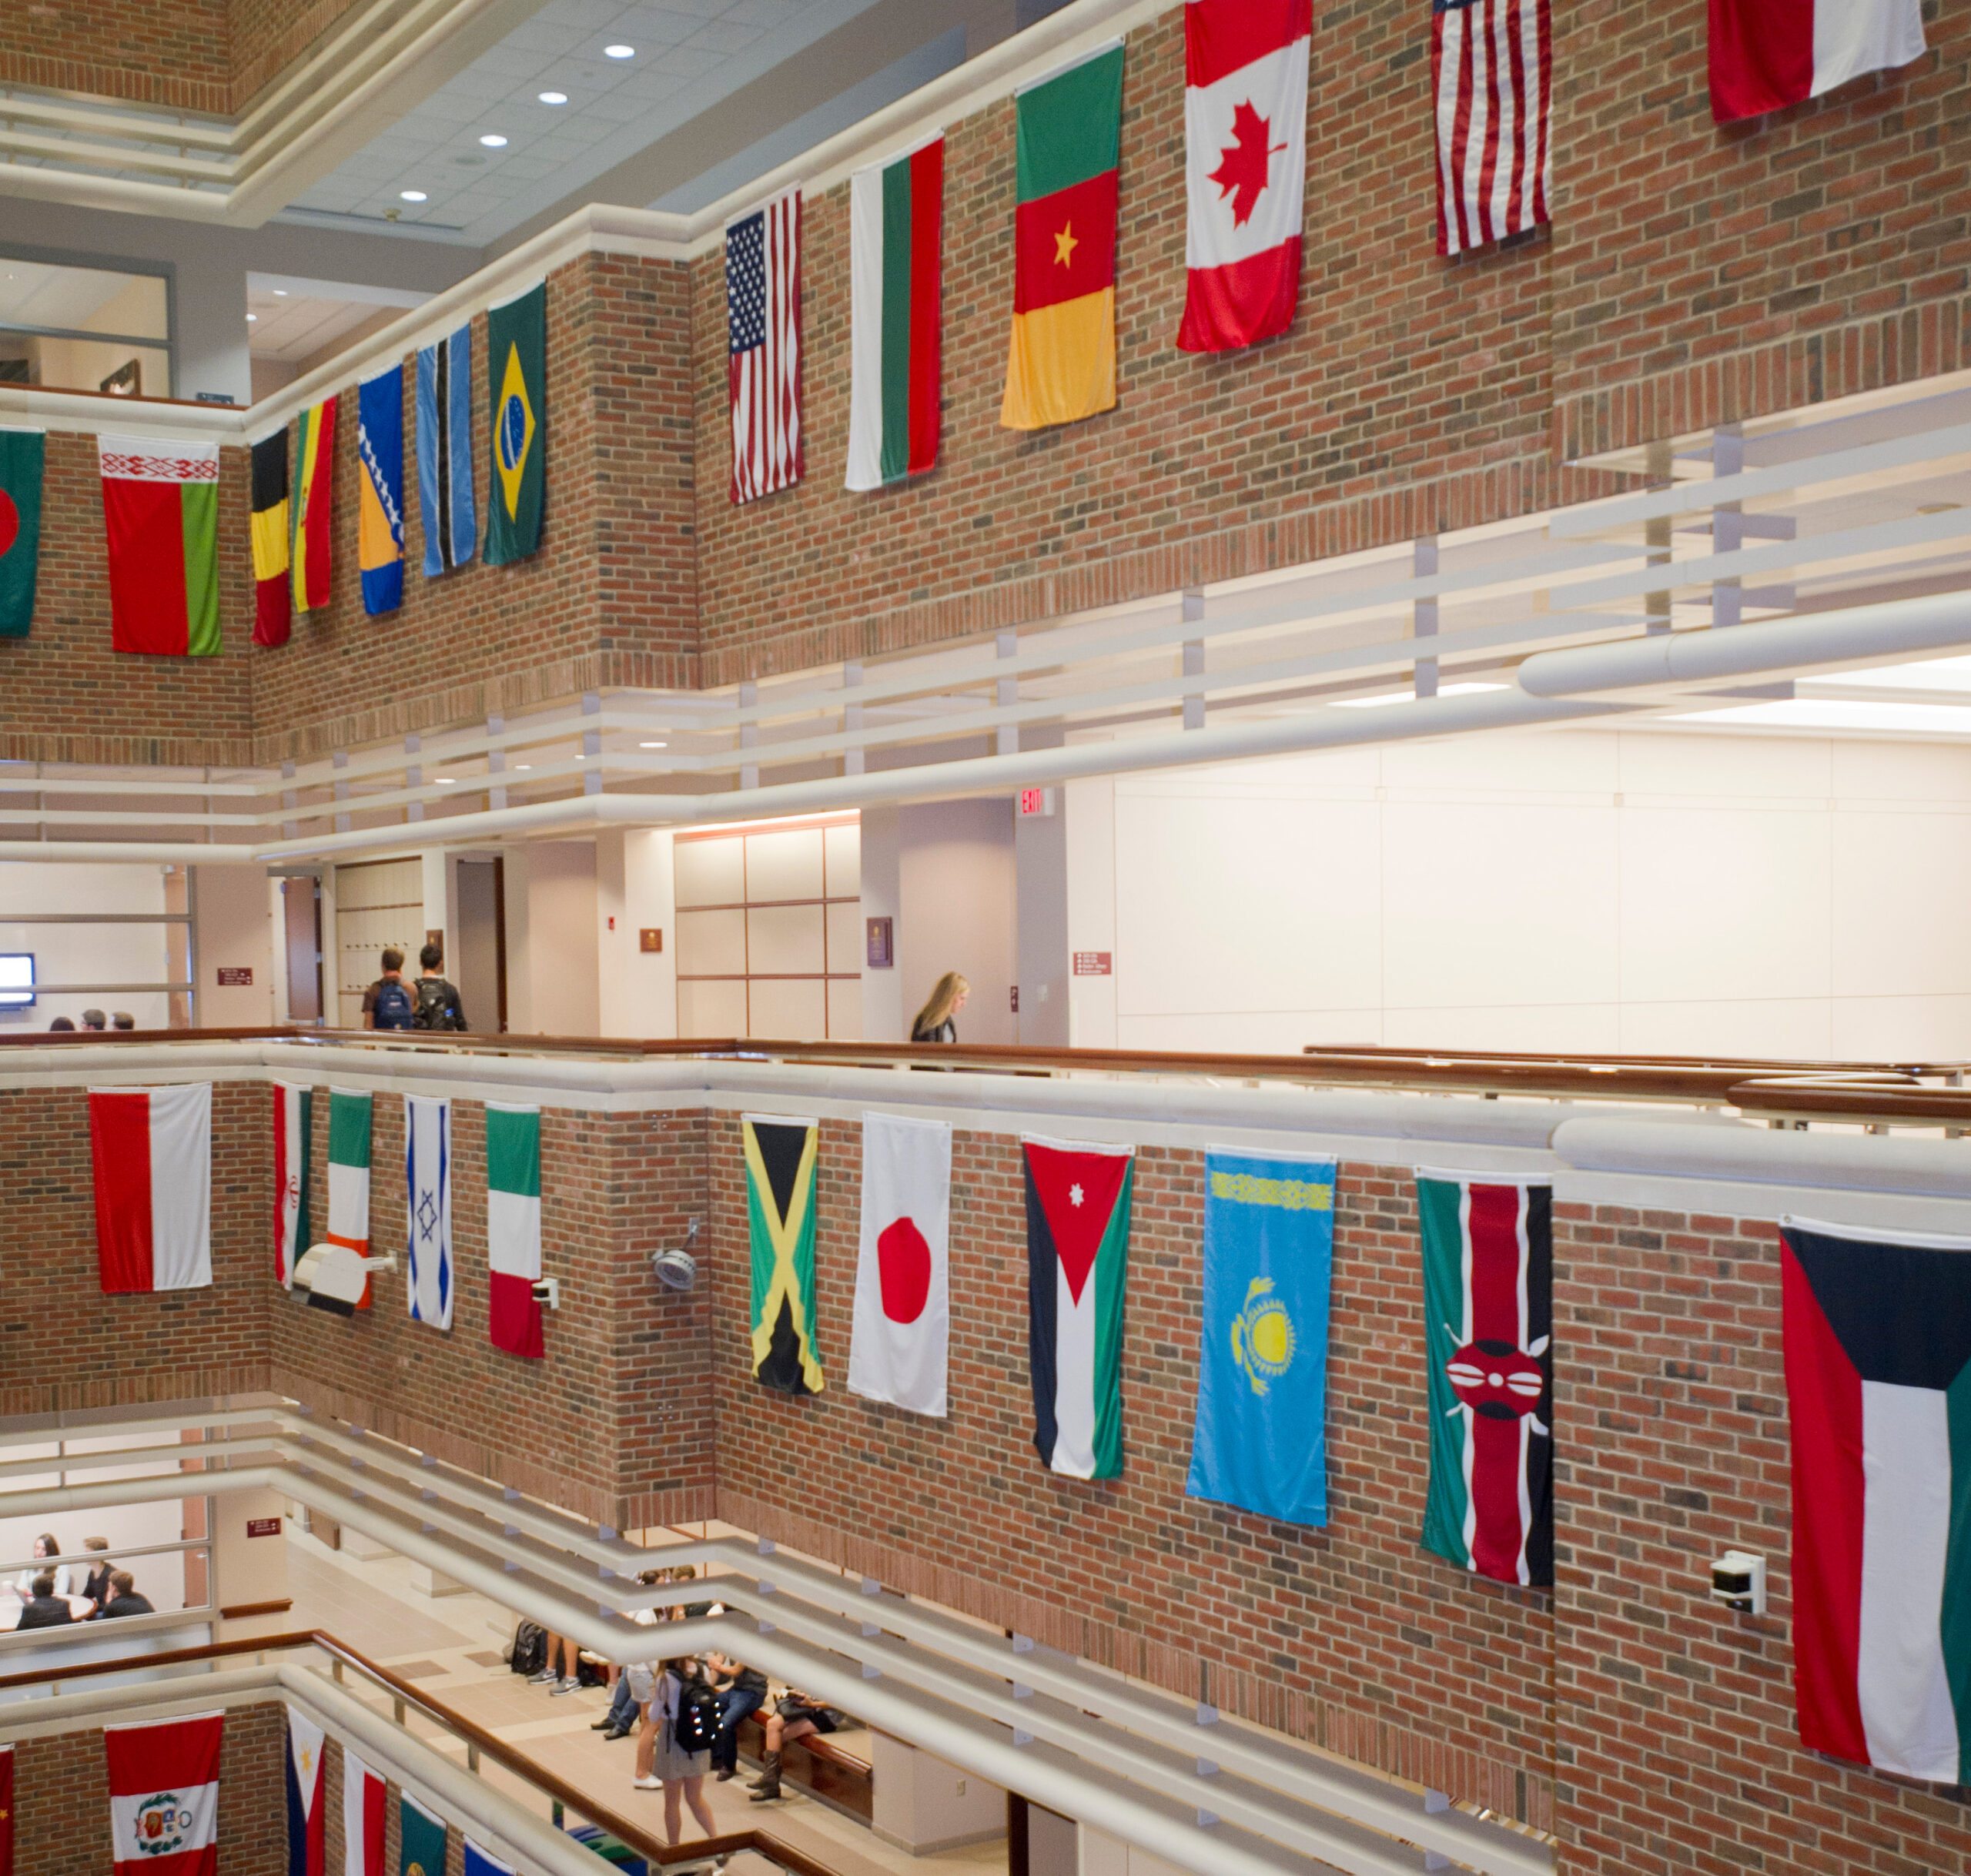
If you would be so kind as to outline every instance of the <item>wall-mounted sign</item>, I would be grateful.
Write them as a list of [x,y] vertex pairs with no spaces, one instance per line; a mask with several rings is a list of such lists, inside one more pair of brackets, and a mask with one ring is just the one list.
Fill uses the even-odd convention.
[[1018,798],[1018,813],[1022,818],[1038,816],[1051,817],[1055,814],[1055,790],[1050,788],[1026,789],[1020,791]]
[[893,921],[890,916],[872,917],[865,921],[866,945],[865,953],[867,967],[872,968],[887,968],[894,966]]
[[1073,955],[1073,973],[1076,977],[1108,976],[1113,974],[1112,953],[1108,951],[1076,951]]
[[216,968],[216,981],[219,987],[249,988],[253,983],[253,971],[251,967],[237,966],[220,966]]
[[246,1524],[246,1534],[249,1539],[281,1535],[283,1521],[279,1516],[248,1519]]
[[639,930],[640,951],[644,953],[661,953],[663,948],[663,934],[661,928],[643,928]]

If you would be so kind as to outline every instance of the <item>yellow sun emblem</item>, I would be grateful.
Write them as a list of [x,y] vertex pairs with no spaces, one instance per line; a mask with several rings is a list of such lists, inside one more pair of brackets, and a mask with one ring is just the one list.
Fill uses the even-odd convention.
[[1260,1276],[1250,1283],[1243,1308],[1232,1321],[1231,1341],[1233,1359],[1245,1373],[1255,1395],[1264,1397],[1271,1383],[1287,1373],[1297,1348],[1294,1330],[1284,1304],[1273,1294],[1272,1279]]

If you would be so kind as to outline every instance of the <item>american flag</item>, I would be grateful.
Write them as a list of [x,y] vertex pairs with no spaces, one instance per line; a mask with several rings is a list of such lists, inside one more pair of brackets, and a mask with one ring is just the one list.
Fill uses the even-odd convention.
[[1548,221],[1551,182],[1551,59],[1549,0],[1433,0],[1433,72],[1437,151],[1438,252],[1451,256]]
[[802,477],[799,329],[801,194],[797,187],[727,226],[725,252],[729,346],[729,387],[732,438],[731,501],[740,504],[795,483]]

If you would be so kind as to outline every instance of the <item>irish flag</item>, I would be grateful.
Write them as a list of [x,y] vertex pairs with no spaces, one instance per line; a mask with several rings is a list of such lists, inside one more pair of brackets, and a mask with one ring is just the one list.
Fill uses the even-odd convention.
[[1001,416],[1002,426],[1024,430],[1071,421],[1113,407],[1116,401],[1114,283],[1123,48],[1118,39],[1025,89],[1016,95],[1016,286],[1009,366]]
[[209,1226],[211,1084],[204,1082],[179,1086],[89,1091],[100,1284],[105,1295],[208,1287],[212,1282]]
[[1029,1286],[1029,1353],[1035,1411],[1034,1445],[1043,1463],[1056,1472],[1084,1479],[1119,1475],[1122,1466],[1120,1379],[1123,1310],[1131,1206],[1133,1148],[1062,1142],[1031,1137],[1023,1139]]
[[544,1355],[542,1309],[532,1288],[541,1274],[540,1109],[487,1102],[486,1105],[486,1160],[487,1172],[487,1240],[490,1268],[490,1339],[494,1346],[519,1356],[538,1359]]
[[276,1279],[286,1287],[292,1288],[295,1265],[310,1243],[312,1088],[307,1087],[276,1082],[273,1085],[274,1153],[274,1235]]
[[216,1824],[223,1714],[214,1712],[159,1723],[108,1726],[103,1731],[110,1794],[113,1858],[116,1876],[214,1876],[216,1868]]
[[1818,96],[1856,77],[1910,64],[1926,50],[1920,0],[1709,0],[1709,77],[1714,120],[1721,122],[1762,114]]
[[[369,1256],[373,1103],[370,1092],[330,1089],[328,1152],[328,1214],[326,1241],[346,1248],[363,1257]],[[366,1280],[359,1309],[372,1306],[371,1289]]]
[[851,179],[852,396],[846,487],[855,491],[871,490],[935,467],[939,434],[941,240],[944,142],[942,131],[912,151],[855,173]]
[[1807,1747],[1920,1781],[1971,1782],[1971,1239],[1871,1230],[1789,1219],[1782,1222],[1782,1342],[1792,1442],[1795,1677],[1799,1737]]
[[216,656],[221,650],[217,543],[219,458],[217,446],[102,436],[98,440],[106,539],[113,649],[118,652],[174,656]]

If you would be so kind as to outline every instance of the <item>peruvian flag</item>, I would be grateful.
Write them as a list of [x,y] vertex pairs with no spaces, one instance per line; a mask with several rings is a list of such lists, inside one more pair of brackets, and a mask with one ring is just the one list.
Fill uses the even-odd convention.
[[89,1091],[100,1283],[103,1294],[208,1287],[212,1282],[209,1226],[211,1084]]
[[1921,57],[1926,48],[1919,0],[1709,0],[1709,79],[1713,117],[1718,123],[1761,115],[1820,95],[1849,80],[1873,72],[1902,67]]
[[1422,1546],[1474,1573],[1511,1583],[1546,1586],[1553,1583],[1551,1189],[1548,1185],[1420,1171],[1417,1178],[1426,1319],[1431,1463]]
[[289,1876],[325,1876],[325,1816],[324,1729],[290,1707],[287,1710],[286,1778]]
[[1910,1778],[1957,1784],[1971,1778],[1971,1240],[1785,1219],[1782,1220],[1782,1343],[1792,1442],[1795,1680],[1799,1737],[1805,1747]]
[[1186,61],[1187,298],[1177,344],[1187,351],[1206,352],[1243,347],[1285,330],[1295,315],[1301,263],[1307,100],[1311,28],[1311,0],[1188,0],[1185,9]]
[[944,1123],[868,1113],[863,1119],[859,1246],[848,1383],[852,1392],[928,1416],[946,1416],[949,1317],[948,1256],[952,1131]]
[[387,1787],[384,1777],[373,1771],[345,1747],[343,1754],[345,1859],[345,1876],[387,1876],[385,1853]]
[[273,1086],[274,1152],[274,1239],[276,1278],[286,1287],[291,1288],[296,1263],[308,1246],[310,1211],[311,1130],[313,1090],[310,1088],[276,1081]]
[[1123,1299],[1132,1198],[1133,1148],[1057,1142],[1023,1138],[1029,1287],[1029,1358],[1035,1407],[1034,1445],[1044,1463],[1056,1472],[1083,1479],[1119,1475],[1122,1465],[1120,1376]]
[[216,1711],[164,1723],[109,1726],[103,1732],[111,1799],[113,1854],[116,1876],[216,1876],[216,1831],[223,1714]]

